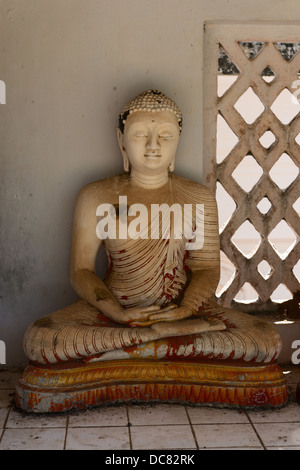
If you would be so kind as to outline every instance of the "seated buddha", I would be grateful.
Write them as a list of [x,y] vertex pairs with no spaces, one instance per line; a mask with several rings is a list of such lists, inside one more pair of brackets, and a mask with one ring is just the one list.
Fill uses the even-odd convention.
[[[80,191],[75,208],[71,258],[71,285],[79,296],[76,302],[38,320],[27,329],[24,339],[24,350],[30,362],[17,387],[17,405],[28,411],[62,411],[75,407],[80,408],[110,402],[160,400],[194,402],[236,405],[282,405],[286,399],[285,382],[276,361],[281,348],[281,337],[272,325],[254,316],[222,307],[213,300],[219,282],[220,266],[220,253],[217,204],[214,197],[205,186],[175,174],[175,156],[182,128],[182,113],[173,101],[157,90],[147,90],[131,100],[120,113],[117,134],[124,165],[124,174],[90,183]],[[96,256],[103,243],[110,265],[103,280],[96,273]],[[237,391],[234,398],[229,387]]]

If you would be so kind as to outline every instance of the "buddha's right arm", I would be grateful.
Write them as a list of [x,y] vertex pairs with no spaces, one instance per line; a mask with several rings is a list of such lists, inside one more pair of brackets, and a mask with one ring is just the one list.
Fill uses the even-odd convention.
[[157,312],[160,308],[159,306],[135,307],[124,309],[115,298],[111,292],[100,278],[95,273],[85,269],[74,272],[71,276],[71,283],[74,289],[80,297],[88,302],[109,318],[117,323],[124,324],[131,324],[136,321],[144,321],[148,319],[150,315]]
[[122,307],[101,279],[97,276],[95,267],[97,254],[102,241],[98,238],[96,233],[97,219],[96,214],[97,208],[101,200],[109,196],[100,182],[87,185],[80,192],[77,199],[74,216],[72,239],[71,262],[70,279],[72,287],[81,299],[85,300],[95,307],[109,318],[115,321],[119,321],[119,317],[123,311]]
[[97,275],[96,273],[86,269],[81,269],[77,270],[71,270],[71,284],[74,289],[81,299],[83,299],[95,307],[110,319],[121,323],[122,321],[123,308],[122,307],[101,279]]

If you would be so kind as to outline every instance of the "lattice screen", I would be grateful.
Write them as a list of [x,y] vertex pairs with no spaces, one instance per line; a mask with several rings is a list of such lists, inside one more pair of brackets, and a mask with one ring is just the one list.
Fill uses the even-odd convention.
[[[219,293],[218,302],[226,306],[246,311],[271,311],[277,309],[281,297],[275,294],[283,289],[289,294],[285,300],[299,289],[299,237],[300,231],[299,216],[300,104],[297,99],[297,86],[300,90],[300,24],[229,24],[208,22],[205,26],[204,57],[204,168],[205,182],[216,195],[219,206],[221,225],[220,229],[222,266],[231,265],[232,269],[231,277]],[[243,294],[247,289],[257,294],[243,299]],[[223,82],[218,79],[224,72],[229,75]]]

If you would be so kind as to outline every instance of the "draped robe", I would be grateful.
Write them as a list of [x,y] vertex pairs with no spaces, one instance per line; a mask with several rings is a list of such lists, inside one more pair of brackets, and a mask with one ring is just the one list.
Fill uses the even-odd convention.
[[[183,209],[185,204],[193,204],[192,230],[196,231],[195,204],[204,205],[204,219],[203,246],[199,249],[186,250],[188,240],[183,235],[180,239],[173,236],[176,231],[175,217],[171,218],[170,237],[151,238],[148,225],[148,238],[132,239],[105,239],[104,244],[109,261],[109,268],[104,282],[116,299],[125,309],[129,307],[157,305],[164,307],[173,302],[189,308],[194,313],[189,321],[196,325],[197,319],[204,317],[211,326],[211,330],[190,333],[189,325],[183,320],[174,322],[172,336],[164,336],[150,327],[131,327],[113,322],[95,307],[82,299],[39,320],[29,327],[24,338],[24,348],[27,355],[32,361],[43,364],[52,364],[75,360],[88,361],[102,361],[114,359],[142,358],[175,360],[182,358],[188,359],[229,360],[244,362],[267,363],[276,360],[281,348],[281,338],[272,325],[253,316],[221,307],[213,299],[219,276],[219,249],[218,220],[215,200],[207,189],[197,183],[172,175],[169,180],[166,196],[161,202],[169,207],[178,203]],[[157,220],[154,225],[157,230],[162,227],[162,223]],[[162,221],[169,214],[163,212]]]

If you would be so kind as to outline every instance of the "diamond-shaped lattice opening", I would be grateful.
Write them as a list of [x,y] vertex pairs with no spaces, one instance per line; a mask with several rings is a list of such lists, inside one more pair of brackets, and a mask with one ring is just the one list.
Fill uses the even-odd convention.
[[223,251],[220,251],[220,262],[221,272],[220,279],[218,287],[216,291],[216,296],[219,297],[226,291],[232,282],[235,276],[236,271],[236,267],[234,265],[225,254]]
[[294,209],[298,214],[300,217],[300,196],[295,202],[292,207],[294,208]]
[[263,260],[258,264],[257,269],[260,275],[266,280],[271,276],[273,272],[273,268],[272,267],[266,260]]
[[293,296],[289,289],[283,284],[279,284],[278,286],[273,292],[270,297],[271,300],[276,303],[280,303],[284,302],[293,298]]
[[271,232],[268,237],[269,242],[275,251],[281,259],[285,259],[292,250],[295,245],[297,241],[297,237],[294,232],[284,219],[282,219]]
[[277,97],[274,101],[270,108],[279,120],[284,124],[289,124],[294,117],[299,113],[300,109],[300,104],[297,99],[296,101],[294,96],[286,87]]
[[263,104],[259,98],[250,86],[239,98],[234,105],[234,107],[240,114],[247,124],[252,124],[263,112],[265,108]]
[[219,97],[223,96],[226,91],[231,87],[238,78],[240,73],[239,69],[238,69],[229,56],[225,51],[221,45],[219,45],[218,69],[218,76],[217,93]]
[[296,136],[295,140],[299,146],[300,144],[300,133]]
[[256,184],[260,179],[263,174],[263,170],[257,162],[252,155],[246,155],[240,163],[235,169],[232,174],[232,175],[235,180],[244,191],[249,192]]
[[236,81],[238,79],[238,75],[218,75],[217,87],[217,91],[218,97],[222,97],[225,93],[225,92],[229,90]]
[[298,282],[300,282],[300,260],[298,260],[298,261],[295,266],[294,266],[292,270],[296,278],[297,278]]
[[232,60],[229,56],[227,52],[226,52],[221,44],[219,44],[218,61],[218,73],[221,74],[239,74],[240,72],[239,70]]
[[237,144],[239,140],[235,133],[234,133],[225,120],[219,113],[217,119],[217,134],[216,155],[216,159],[217,163],[221,163],[228,155]]
[[236,231],[230,239],[237,248],[246,258],[250,259],[255,253],[259,247],[261,243],[261,237],[259,233],[251,223],[247,219]]
[[222,232],[231,218],[233,213],[236,209],[236,204],[234,200],[224,188],[222,184],[217,181],[216,188],[216,198],[218,206],[219,225],[219,229],[220,233]]
[[264,214],[268,213],[272,206],[272,204],[268,198],[266,197],[265,197],[261,199],[257,205],[257,207],[262,214]]
[[287,153],[283,153],[281,156],[273,166],[270,171],[269,174],[272,179],[281,190],[285,190],[297,177],[299,173],[299,168],[295,164]]
[[274,44],[275,46],[278,50],[283,58],[288,62],[293,59],[293,58],[298,52],[300,48],[300,44],[298,43],[287,43],[275,42]]
[[259,296],[257,292],[250,283],[246,282],[241,288],[234,298],[235,301],[240,303],[244,303],[246,304],[256,302],[259,298]]
[[268,130],[260,137],[259,141],[262,146],[266,149],[269,149],[276,141],[277,140],[275,135],[269,130]]
[[261,75],[262,79],[267,83],[271,83],[276,77],[276,76],[272,69],[268,66],[262,71]]
[[265,43],[263,42],[253,41],[255,42],[245,42],[239,41],[238,43],[244,52],[248,59],[255,59],[257,56],[262,50],[265,45]]

